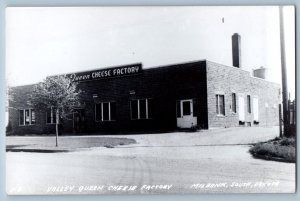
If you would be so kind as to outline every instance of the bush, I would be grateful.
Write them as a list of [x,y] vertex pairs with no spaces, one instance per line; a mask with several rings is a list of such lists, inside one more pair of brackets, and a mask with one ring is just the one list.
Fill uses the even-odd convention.
[[6,133],[9,134],[11,133],[12,129],[11,122],[9,121],[7,126],[6,127]]
[[280,144],[280,145],[285,146],[291,146],[295,147],[295,141],[296,143],[295,138],[283,138],[280,142],[279,140]]
[[266,142],[262,143],[258,143],[252,147],[249,151],[249,152],[255,156],[262,157],[268,159],[279,159],[283,161],[290,162],[295,162],[296,158],[295,147],[295,139],[293,138],[282,138],[284,139],[277,140],[273,140]]
[[114,148],[114,146],[110,145],[104,145],[104,147],[109,148]]

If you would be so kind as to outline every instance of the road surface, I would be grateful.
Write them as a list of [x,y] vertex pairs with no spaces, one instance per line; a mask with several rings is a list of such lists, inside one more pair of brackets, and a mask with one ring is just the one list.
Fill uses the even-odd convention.
[[[222,132],[218,130],[208,132],[214,141],[209,140],[207,133],[200,134],[193,140],[195,133],[175,134],[172,139],[172,134],[144,135],[128,136],[137,139],[138,144],[119,146],[112,148],[99,147],[64,153],[39,153],[17,152],[7,152],[7,193],[12,194],[125,194],[190,193],[228,193],[232,192],[237,193],[245,192],[250,193],[262,192],[267,193],[276,192],[295,192],[295,164],[255,159],[247,152],[251,145],[246,145],[246,138],[240,138],[241,142],[234,139],[225,139],[223,135],[227,136],[237,131],[233,129]],[[252,134],[248,139],[254,140]],[[169,136],[169,143],[166,142]]]

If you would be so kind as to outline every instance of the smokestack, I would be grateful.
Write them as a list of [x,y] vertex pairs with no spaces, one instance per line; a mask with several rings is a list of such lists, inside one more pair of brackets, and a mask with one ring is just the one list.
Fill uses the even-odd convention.
[[234,33],[232,36],[232,54],[233,62],[233,66],[240,68],[241,66],[241,38],[239,34],[238,33]]

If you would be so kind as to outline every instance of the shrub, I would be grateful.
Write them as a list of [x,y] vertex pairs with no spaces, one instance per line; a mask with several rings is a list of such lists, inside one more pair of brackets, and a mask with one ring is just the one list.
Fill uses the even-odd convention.
[[277,140],[273,140],[266,142],[262,143],[258,143],[252,147],[249,151],[252,154],[256,156],[263,157],[267,159],[280,159],[287,162],[295,162],[296,157],[295,148],[295,139],[293,138],[282,138],[284,139]]
[[295,147],[295,141],[296,143],[295,138],[284,138],[280,141],[280,145],[285,146],[291,146]]
[[6,127],[6,133],[9,134],[10,134],[10,133],[12,130],[11,122],[9,121],[7,126]]
[[114,146],[110,145],[104,145],[104,147],[109,148],[114,148]]

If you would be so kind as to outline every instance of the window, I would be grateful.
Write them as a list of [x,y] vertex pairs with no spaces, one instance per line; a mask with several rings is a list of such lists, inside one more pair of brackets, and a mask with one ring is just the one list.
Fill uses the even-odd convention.
[[35,123],[35,110],[33,109],[21,109],[23,110],[19,110],[19,125],[34,125]]
[[248,113],[251,113],[251,99],[250,95],[247,95],[247,109]]
[[184,101],[182,102],[183,112],[183,116],[191,115],[191,102],[189,101]]
[[54,111],[57,111],[53,108],[49,109],[46,111],[46,123],[49,124],[56,124],[56,112]]
[[220,94],[216,95],[216,111],[217,115],[225,115],[225,106],[224,95],[218,95]]
[[24,110],[19,110],[19,124],[21,125],[25,125],[24,114]]
[[95,121],[99,122],[100,121],[111,121],[116,120],[116,103],[114,102],[101,102],[103,103],[99,103],[95,104]]
[[257,122],[259,122],[259,101],[257,97],[253,97],[253,120]]
[[136,100],[131,100],[131,118],[134,119],[150,119],[152,118],[153,106],[152,99],[140,99]]
[[139,116],[138,113],[139,113],[138,110],[138,105],[139,101],[137,100],[132,100],[131,103],[131,118],[134,119],[139,119],[138,116]]
[[35,113],[34,109],[31,109],[31,115],[30,120],[31,118],[31,124],[35,124]]
[[232,93],[232,101],[231,108],[232,112],[236,113],[236,94],[234,93]]

